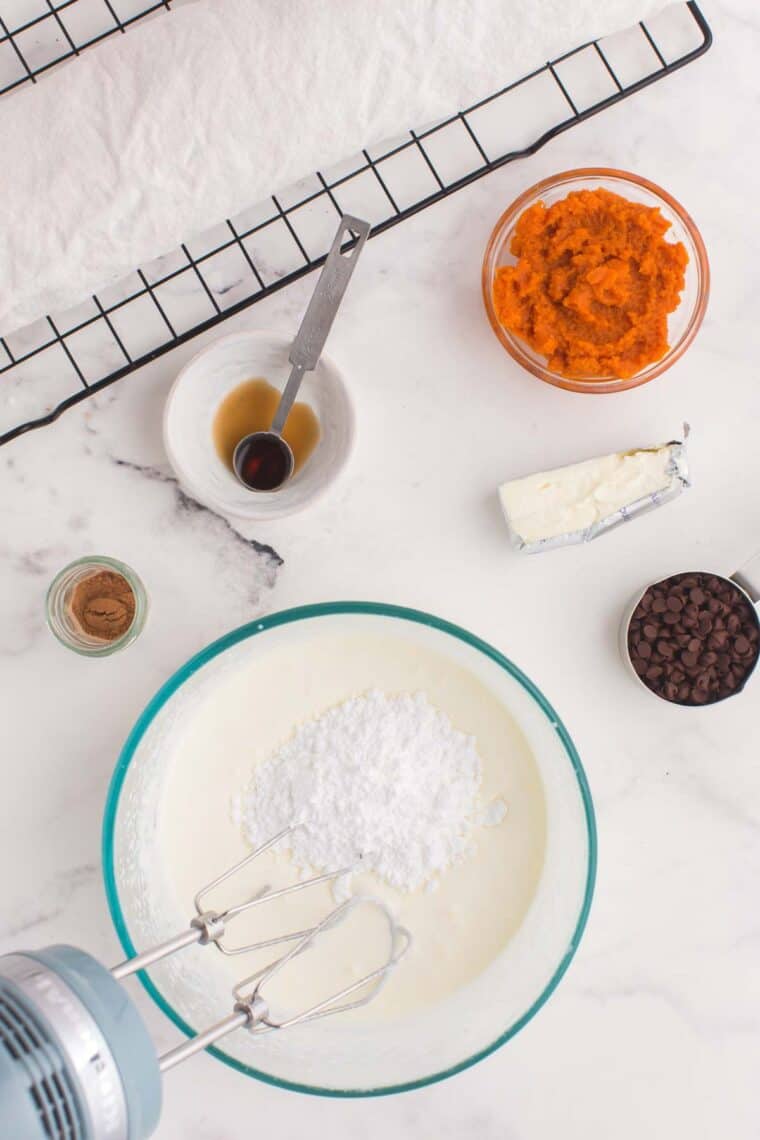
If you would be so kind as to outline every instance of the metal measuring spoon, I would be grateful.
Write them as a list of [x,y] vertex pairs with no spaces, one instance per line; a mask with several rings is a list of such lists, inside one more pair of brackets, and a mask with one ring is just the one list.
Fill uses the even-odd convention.
[[[289,354],[292,369],[269,430],[256,431],[243,437],[236,446],[233,455],[233,470],[238,479],[247,489],[257,492],[274,491],[283,486],[292,475],[295,461],[292,450],[281,434],[305,374],[316,367],[360,253],[370,233],[369,223],[346,214],[341,220],[316,286]],[[340,248],[346,236],[355,238],[355,244],[344,252]]]

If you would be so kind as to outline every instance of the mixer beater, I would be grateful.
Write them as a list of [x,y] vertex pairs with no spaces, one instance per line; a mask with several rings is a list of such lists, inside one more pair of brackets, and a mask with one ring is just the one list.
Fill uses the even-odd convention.
[[[161,1105],[161,1074],[240,1028],[255,1034],[275,1032],[365,1005],[377,995],[411,944],[411,936],[379,899],[358,895],[343,901],[311,927],[232,947],[224,941],[230,922],[261,905],[339,878],[353,868],[322,874],[274,891],[266,885],[236,904],[220,910],[207,907],[208,897],[293,831],[288,827],[201,889],[193,899],[196,912],[185,931],[109,970],[85,952],[70,946],[54,946],[41,951],[0,956],[0,1113],[3,1140],[146,1140],[158,1123]],[[225,955],[234,956],[288,946],[264,966],[234,985],[231,1012],[213,1025],[158,1058],[136,1008],[119,981],[193,945],[214,946]],[[387,923],[389,947],[377,966],[330,996],[299,1012],[278,1019],[271,1013],[264,991],[271,979],[360,906],[376,909]]]

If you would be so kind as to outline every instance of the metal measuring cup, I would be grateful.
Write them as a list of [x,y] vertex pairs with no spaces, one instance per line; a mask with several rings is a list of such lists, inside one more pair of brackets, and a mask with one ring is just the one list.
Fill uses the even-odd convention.
[[716,578],[744,597],[754,618],[755,626],[760,636],[760,551],[742,567],[729,576],[714,571],[678,571],[663,578],[651,581],[638,592],[625,608],[619,631],[619,647],[622,658],[629,672],[643,689],[664,703],[688,708],[707,707],[712,704],[721,704],[726,700],[741,693],[757,669],[760,653],[756,655],[754,662],[741,683],[730,693],[703,704],[671,700],[657,692],[647,684],[634,667],[629,647],[629,628],[635,612],[648,591],[680,574],[697,573]]

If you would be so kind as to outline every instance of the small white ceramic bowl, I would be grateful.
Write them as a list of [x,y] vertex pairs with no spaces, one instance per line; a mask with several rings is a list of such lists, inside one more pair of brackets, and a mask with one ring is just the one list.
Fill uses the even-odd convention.
[[218,407],[229,392],[248,379],[263,377],[276,387],[283,388],[290,372],[288,358],[292,337],[275,331],[254,330],[227,335],[201,351],[182,368],[173,385],[164,408],[163,436],[168,458],[183,489],[198,502],[221,514],[249,520],[275,519],[301,510],[325,491],[344,467],[352,449],[355,431],[353,407],[343,376],[329,356],[323,355],[315,371],[306,374],[297,399],[312,407],[320,423],[321,439],[305,465],[280,491],[252,493],[241,484],[218,455],[212,437],[212,426]]

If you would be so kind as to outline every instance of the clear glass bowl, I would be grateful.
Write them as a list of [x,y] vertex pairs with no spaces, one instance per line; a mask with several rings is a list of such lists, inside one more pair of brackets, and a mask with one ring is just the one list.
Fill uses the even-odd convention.
[[[304,640],[324,630],[352,636],[373,631],[443,653],[474,674],[511,710],[536,757],[547,800],[547,848],[540,886],[521,926],[502,954],[483,974],[430,1012],[373,1026],[371,1033],[326,1019],[286,1042],[285,1031],[270,1052],[267,1039],[236,1033],[208,1050],[212,1055],[244,1074],[282,1088],[324,1096],[345,1097],[377,1096],[418,1088],[446,1078],[478,1062],[520,1031],[553,994],[575,953],[587,921],[595,881],[596,839],[593,805],[581,762],[566,729],[544,695],[515,665],[494,648],[458,626],[419,611],[369,602],[339,602],[301,607],[270,615],[235,630],[191,658],[154,696],[133,727],[117,763],[106,803],[103,830],[103,866],[108,904],[122,947],[129,958],[162,931],[141,925],[151,921],[145,875],[161,874],[150,844],[160,844],[155,808],[163,767],[176,757],[171,734],[175,725],[186,725],[187,710],[208,699],[212,681],[251,657],[284,651],[297,654]],[[185,1033],[192,1036],[210,1020],[197,1014],[198,1002],[204,999],[203,987],[188,990],[169,968],[162,974],[154,966],[138,976],[159,1007]],[[254,693],[248,711],[252,724],[267,711],[257,707]]]
[[[520,195],[498,220],[487,245],[482,268],[482,290],[487,315],[495,334],[509,354],[523,367],[541,380],[569,391],[598,394],[624,391],[646,383],[663,373],[682,356],[695,337],[704,317],[709,294],[709,264],[703,240],[694,222],[681,205],[660,187],[632,173],[604,168],[586,168],[561,173],[541,181]],[[665,356],[628,378],[622,379],[606,376],[568,378],[550,370],[545,357],[538,354],[524,341],[504,327],[497,318],[493,304],[493,283],[496,271],[502,265],[516,264],[510,248],[517,221],[526,209],[540,200],[550,206],[574,190],[592,190],[603,188],[643,205],[659,207],[663,216],[671,222],[667,240],[683,242],[689,257],[685,278],[685,286],[678,309],[668,317],[669,349]]]
[[[132,643],[143,629],[147,617],[148,601],[146,590],[141,580],[131,568],[118,560],[105,556],[92,555],[81,558],[64,567],[55,577],[48,590],[46,601],[46,615],[48,626],[54,635],[64,646],[81,655],[97,657],[111,655]],[[135,612],[131,625],[121,637],[108,641],[88,636],[74,621],[71,614],[70,603],[73,592],[79,582],[101,571],[112,571],[122,576],[129,583],[135,598]]]

